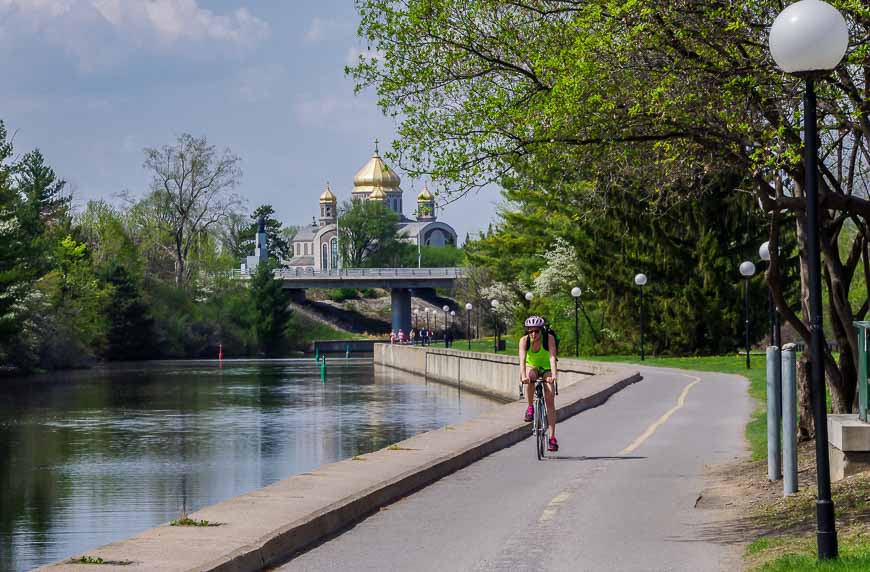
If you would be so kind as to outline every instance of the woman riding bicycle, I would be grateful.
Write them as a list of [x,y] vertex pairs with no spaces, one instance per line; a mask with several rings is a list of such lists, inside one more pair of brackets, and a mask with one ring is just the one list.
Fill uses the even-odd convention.
[[[550,436],[548,443],[548,451],[558,451],[558,444],[555,435],[556,416],[554,398],[554,386],[556,381],[557,363],[557,344],[554,336],[545,329],[545,319],[538,316],[530,316],[524,323],[527,333],[519,342],[519,356],[521,375],[521,384],[534,384],[539,378],[544,380],[544,390]],[[524,416],[524,421],[531,422],[534,414],[533,402],[533,390],[527,391],[528,406]]]

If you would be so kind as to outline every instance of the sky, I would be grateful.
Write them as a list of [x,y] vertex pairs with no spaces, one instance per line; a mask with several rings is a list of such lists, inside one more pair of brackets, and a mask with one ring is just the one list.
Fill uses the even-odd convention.
[[[144,148],[172,144],[182,132],[205,137],[220,149],[229,148],[242,159],[243,176],[237,191],[245,200],[248,212],[265,203],[273,204],[279,220],[289,225],[309,223],[318,213],[318,198],[328,181],[340,200],[349,199],[355,173],[368,161],[378,138],[382,156],[396,133],[396,124],[379,111],[372,90],[355,95],[353,81],[343,71],[367,47],[356,36],[359,19],[352,0],[0,0],[0,116],[13,138],[17,156],[38,147],[59,176],[68,182],[78,205],[96,198],[111,200],[124,190],[141,197],[147,191],[150,177],[143,168]],[[491,187],[446,206],[438,217],[455,227],[460,240],[488,227],[501,197]],[[410,216],[424,180],[412,181],[399,169],[405,196],[405,214]],[[439,189],[437,181],[429,184],[432,191]]]

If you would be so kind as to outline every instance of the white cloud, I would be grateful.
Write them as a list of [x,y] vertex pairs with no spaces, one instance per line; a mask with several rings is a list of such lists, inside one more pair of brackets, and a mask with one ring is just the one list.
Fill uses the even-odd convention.
[[297,123],[302,126],[309,127],[325,128],[342,132],[351,132],[368,131],[379,125],[380,115],[372,115],[373,102],[360,96],[349,95],[345,96],[333,95],[323,95],[319,96],[309,94],[300,96],[292,103],[292,109]]
[[60,45],[78,57],[84,69],[93,66],[89,58],[106,59],[105,55],[99,58],[97,52],[113,48],[95,43],[106,42],[106,32],[111,34],[113,46],[115,42],[143,49],[168,49],[180,42],[197,42],[211,45],[216,43],[248,47],[270,34],[268,24],[254,15],[244,6],[228,13],[218,14],[199,5],[199,0],[0,0],[0,38],[13,36],[45,39]]
[[260,103],[281,95],[283,89],[288,82],[289,74],[283,66],[276,64],[262,64],[240,70],[235,76],[235,80],[238,94],[243,101],[250,103]]
[[310,42],[318,42],[325,39],[329,39],[336,40],[336,36],[341,37],[352,37],[356,34],[352,23],[348,21],[344,22],[334,19],[314,17],[311,22],[308,29],[305,34],[305,39]]

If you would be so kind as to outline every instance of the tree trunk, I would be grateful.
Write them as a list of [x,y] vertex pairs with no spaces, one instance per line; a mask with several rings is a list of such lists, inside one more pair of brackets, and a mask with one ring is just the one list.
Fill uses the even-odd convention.
[[798,437],[799,441],[807,441],[812,439],[814,435],[814,423],[810,398],[809,383],[809,377],[810,369],[807,355],[805,352],[798,361],[797,366],[798,413]]

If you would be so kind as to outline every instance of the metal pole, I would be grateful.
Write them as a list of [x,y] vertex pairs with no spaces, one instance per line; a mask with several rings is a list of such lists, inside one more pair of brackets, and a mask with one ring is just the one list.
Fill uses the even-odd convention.
[[819,559],[836,559],[838,552],[834,505],[831,497],[826,410],[824,343],[822,324],[821,284],[818,203],[817,193],[818,175],[816,140],[817,132],[816,98],[813,79],[807,77],[804,103],[805,131],[806,217],[807,255],[809,283],[811,346],[811,381],[810,388],[814,415],[818,496],[816,504],[817,520],[817,543]]
[[744,306],[745,328],[745,342],[746,364],[746,368],[750,369],[750,334],[749,327],[750,329],[749,310],[749,277],[745,277],[745,284]]
[[643,288],[644,287],[640,286],[640,357],[641,361],[644,361],[644,315],[643,292]]
[[575,357],[579,357],[579,323],[578,314],[579,302],[578,297],[574,297],[575,303]]
[[775,311],[773,302],[772,289],[768,286],[768,309],[769,331],[768,333],[769,337],[769,345],[780,347],[774,341],[775,334],[774,331],[774,317]]
[[494,307],[493,309],[494,334],[494,353],[498,353],[498,324]]
[[782,399],[779,382],[781,371],[781,361],[779,348],[774,346],[768,346],[766,353],[767,438],[768,478],[771,482],[782,479],[780,441],[781,407]]
[[781,369],[783,384],[782,393],[783,479],[783,495],[795,494],[798,490],[797,469],[797,403],[796,380],[796,357],[793,344],[787,344],[782,348],[781,355],[782,365]]
[[470,310],[467,310],[467,322],[466,333],[468,348],[469,352],[471,349],[470,325],[470,323],[471,315]]

